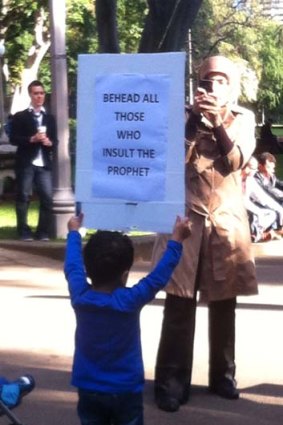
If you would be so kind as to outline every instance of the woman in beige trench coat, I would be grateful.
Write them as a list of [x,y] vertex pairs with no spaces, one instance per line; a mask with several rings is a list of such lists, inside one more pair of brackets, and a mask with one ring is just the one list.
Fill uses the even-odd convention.
[[[184,243],[184,251],[182,259],[166,289],[167,293],[165,304],[161,336],[157,358],[155,381],[155,396],[158,407],[166,411],[175,411],[188,400],[191,380],[197,291],[200,295],[200,300],[208,303],[209,313],[209,390],[228,399],[237,399],[239,395],[235,379],[235,311],[237,295],[252,295],[257,293],[257,286],[254,263],[251,252],[250,235],[246,211],[243,203],[241,179],[241,168],[249,159],[255,149],[254,117],[251,112],[235,104],[239,86],[239,73],[234,63],[224,57],[216,56],[206,59],[200,67],[199,78],[202,82],[196,92],[193,106],[187,109],[186,134],[186,209],[192,224],[191,235]],[[159,235],[153,251],[153,262],[157,260],[165,248],[168,235]],[[200,88],[206,84],[207,89]]]

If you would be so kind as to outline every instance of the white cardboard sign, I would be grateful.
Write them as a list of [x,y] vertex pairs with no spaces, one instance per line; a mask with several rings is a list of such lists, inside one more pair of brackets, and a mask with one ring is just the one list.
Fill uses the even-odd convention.
[[79,55],[76,171],[75,200],[81,203],[85,217],[84,222],[86,227],[90,228],[128,231],[135,229],[143,231],[170,232],[177,213],[184,215],[184,68],[185,58],[183,53],[165,53],[161,54],[141,54],[119,55],[107,54]]

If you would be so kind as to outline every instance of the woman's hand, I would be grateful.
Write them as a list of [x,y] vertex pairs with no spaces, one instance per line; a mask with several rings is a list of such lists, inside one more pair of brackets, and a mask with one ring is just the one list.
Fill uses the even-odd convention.
[[192,111],[197,115],[203,115],[214,127],[218,127],[222,124],[221,109],[217,101],[216,97],[208,93],[203,89],[199,87],[194,98],[194,103]]

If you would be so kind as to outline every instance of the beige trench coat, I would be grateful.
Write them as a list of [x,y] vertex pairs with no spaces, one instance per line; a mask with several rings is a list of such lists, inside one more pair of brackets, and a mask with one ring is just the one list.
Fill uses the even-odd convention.
[[[187,136],[191,145],[187,152],[186,171],[186,211],[190,218],[192,225],[191,235],[185,240],[183,256],[173,275],[172,279],[166,287],[168,293],[184,297],[192,298],[196,290],[200,290],[200,300],[209,301],[227,299],[240,295],[251,295],[257,293],[257,285],[254,262],[251,250],[250,234],[247,215],[243,202],[241,179],[241,168],[253,153],[255,147],[254,126],[254,117],[252,113],[240,107],[235,107],[225,121],[224,126],[230,138],[234,144],[232,151],[225,157],[220,156],[219,149],[211,130],[202,124],[194,127]],[[165,248],[169,235],[158,235],[153,251],[153,263],[158,260]]]

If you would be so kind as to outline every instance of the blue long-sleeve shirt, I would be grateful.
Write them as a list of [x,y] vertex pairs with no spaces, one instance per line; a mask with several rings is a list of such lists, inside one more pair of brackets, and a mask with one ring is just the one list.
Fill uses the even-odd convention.
[[160,261],[152,272],[131,288],[119,287],[111,293],[105,293],[97,291],[88,284],[83,262],[81,238],[78,232],[72,231],[68,234],[65,263],[65,275],[68,283],[71,301],[76,317],[75,350],[73,363],[72,384],[77,387],[83,389],[109,393],[138,392],[143,389],[144,379],[140,332],[140,312],[143,306],[152,300],[158,291],[165,286],[179,261],[182,253],[182,245],[174,241],[169,241],[165,252]]

